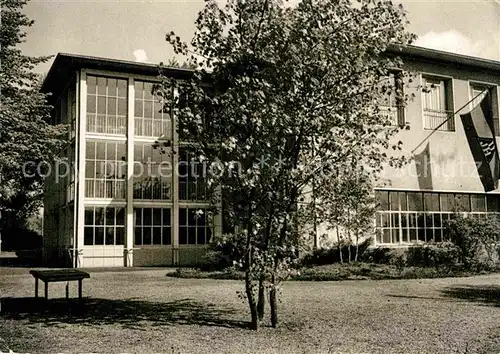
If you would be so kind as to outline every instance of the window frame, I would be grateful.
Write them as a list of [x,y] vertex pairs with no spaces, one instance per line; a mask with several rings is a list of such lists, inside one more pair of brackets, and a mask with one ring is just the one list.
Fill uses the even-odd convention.
[[[172,221],[173,213],[172,207],[164,208],[166,207],[149,207],[137,206],[133,208],[134,222],[134,233],[133,238],[134,246],[148,247],[149,246],[155,247],[172,246],[173,244],[173,225]],[[160,229],[160,242],[155,244],[155,230]],[[150,242],[145,243],[145,232],[143,231],[149,229],[150,233]],[[151,213],[151,217],[147,224],[145,221],[145,210],[150,211]],[[160,211],[160,223],[155,223],[155,210]],[[165,223],[165,215],[168,215],[169,224]],[[139,236],[137,232],[140,228],[140,243],[137,241]],[[139,220],[137,212],[140,210],[141,215],[139,224]],[[164,233],[167,228],[168,230],[168,236]]]
[[[394,86],[396,92],[391,93],[389,96],[389,101],[394,100],[394,103],[390,102],[387,104],[383,102],[379,104],[379,108],[382,112],[386,110],[391,113],[394,112],[395,114],[395,118],[391,117],[393,124],[402,127],[406,125],[405,109],[404,100],[397,96],[396,91],[400,90],[404,96],[404,74],[403,70],[390,70],[387,75],[382,78],[387,80],[389,85]],[[391,78],[393,78],[393,83],[391,82]]]
[[[160,136],[170,140],[172,139],[172,113],[170,108],[167,112],[164,102],[162,104],[162,99],[153,93],[153,89],[155,85],[158,85],[158,82],[140,79],[134,79],[134,110],[133,114],[134,120],[134,136],[144,138],[159,138]],[[151,117],[146,116],[146,103],[151,104]],[[151,126],[151,134],[146,134],[146,121],[150,122]],[[142,114],[137,116],[138,102],[140,102],[141,110]],[[151,92],[147,95],[146,85],[151,85]],[[138,95],[138,84],[142,85],[141,95]],[[155,110],[157,106],[161,107],[161,112]],[[157,132],[155,129],[157,122],[159,127]],[[160,117],[156,117],[156,113],[160,113]]]
[[[215,231],[213,219],[207,221],[207,212],[210,212],[211,208],[209,207],[199,207],[188,206],[179,208],[177,224],[178,230],[178,239],[179,245],[187,246],[192,245],[207,245],[211,243],[214,236],[214,231]],[[203,225],[199,225],[198,222],[199,218],[194,219],[194,224],[190,224],[190,211],[194,211],[195,214],[199,209],[203,211],[203,218],[204,222]],[[199,229],[204,229],[203,242],[199,242]],[[185,212],[185,222],[182,222],[182,213]],[[183,235],[184,234],[183,229],[185,229],[185,243]],[[191,241],[190,237],[194,238],[194,242],[189,242]],[[207,233],[209,229],[210,233]],[[194,230],[194,234],[190,234],[193,232]]]
[[[85,206],[84,223],[84,246],[125,246],[126,236],[125,222],[126,216],[126,206]],[[113,229],[113,243],[107,243],[107,230]],[[107,211],[113,209],[113,222],[108,224]],[[97,230],[102,230],[102,243],[96,243]],[[97,209],[102,210],[102,223],[97,223]],[[92,243],[87,242],[87,230],[92,229]],[[121,243],[117,243],[117,232],[119,228],[121,231]],[[91,210],[92,214],[91,218],[93,222],[88,223],[87,217],[90,210]],[[120,210],[122,213],[123,222],[119,224],[119,216]]]
[[[453,88],[454,84],[453,77],[446,76],[429,73],[420,73],[421,87],[421,96],[422,118],[423,129],[428,130],[444,132],[456,132],[456,124],[454,114],[454,90]],[[423,90],[427,87],[428,80],[435,81],[439,81],[443,88],[443,98],[444,108],[435,109],[427,107],[427,95],[430,93]],[[434,124],[429,124],[431,119],[436,119],[439,121]],[[446,123],[440,127],[438,126],[448,119]],[[439,117],[439,115],[445,115],[445,117]],[[440,123],[439,119],[444,119]],[[433,117],[432,115],[437,115],[437,117]]]
[[[85,164],[86,168],[85,175],[85,198],[96,199],[113,199],[126,200],[127,160],[127,142],[119,140],[107,140],[87,139],[85,143]],[[108,178],[108,168],[111,164],[117,168],[116,174],[111,178]],[[108,159],[108,145],[115,144],[114,151],[114,159]],[[98,148],[99,144],[104,144],[104,158],[99,156]],[[88,156],[89,144],[93,144],[94,156]],[[122,151],[126,154],[119,159],[119,145],[122,145]],[[102,184],[103,196],[96,192]],[[104,165],[104,173],[102,177],[97,176],[102,172],[99,172]],[[88,164],[94,167],[89,171]],[[122,179],[117,174],[122,172]],[[92,176],[87,175],[93,170]],[[111,194],[108,194],[109,189],[111,189]]]
[[[86,96],[86,107],[85,114],[86,120],[85,129],[85,133],[90,134],[120,136],[126,136],[128,127],[128,90],[129,90],[127,78],[91,73],[86,73],[86,85],[87,89]],[[92,117],[95,121],[94,127],[98,126],[97,121],[99,116],[104,115],[104,126],[103,131],[96,131],[99,129],[89,129],[91,119]],[[116,80],[115,95],[110,95],[108,80]],[[108,115],[110,98],[116,100],[115,105],[115,114]],[[105,93],[99,92],[99,79],[103,79],[106,80]],[[99,98],[104,98],[105,113],[99,113]],[[125,82],[125,91],[124,96],[120,96],[119,82]],[[119,114],[120,110],[120,100],[124,101],[124,115]],[[95,92],[90,92],[90,88],[94,86],[89,83],[95,77]],[[116,125],[112,126],[109,124],[109,120],[115,118]],[[95,112],[89,112],[90,107],[94,107]],[[92,100],[94,100],[95,106],[91,105]],[[119,119],[122,124],[119,124]]]

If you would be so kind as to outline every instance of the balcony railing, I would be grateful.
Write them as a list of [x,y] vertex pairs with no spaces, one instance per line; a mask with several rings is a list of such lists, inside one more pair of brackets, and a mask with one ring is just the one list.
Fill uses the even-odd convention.
[[382,115],[387,116],[388,120],[389,118],[390,120],[393,125],[397,125],[398,124],[397,107],[391,106],[381,105],[380,107],[379,105],[379,110]]
[[201,181],[197,182],[193,181],[179,181],[179,200],[186,201],[207,201],[207,192],[205,184]]
[[125,181],[123,180],[92,179],[86,179],[85,184],[85,196],[88,198],[103,198],[124,199],[126,190]]
[[112,134],[125,135],[126,131],[127,121],[126,116],[108,116],[100,114],[87,114],[87,132],[103,134]]
[[424,128],[433,130],[436,129],[440,131],[455,131],[455,126],[453,114],[453,111],[445,110],[439,110],[429,109],[425,108],[424,111]]
[[136,199],[159,200],[171,200],[171,185],[170,181],[162,181],[158,179],[152,178],[146,180],[134,181],[133,186],[133,198]]
[[164,134],[167,136],[170,136],[171,130],[171,121],[167,119],[162,120],[158,119],[145,118],[139,117],[135,117],[135,136],[147,136],[158,137]]

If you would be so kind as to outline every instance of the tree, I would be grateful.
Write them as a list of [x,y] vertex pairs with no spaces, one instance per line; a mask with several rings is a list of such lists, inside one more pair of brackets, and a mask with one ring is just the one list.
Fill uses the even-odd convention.
[[189,63],[185,61],[181,63],[174,57],[173,57],[169,59],[164,63],[161,63],[166,67],[171,67],[187,69],[196,69],[195,65]]
[[[401,163],[401,159],[389,158],[385,152],[398,129],[379,108],[381,96],[396,91],[401,105],[407,99],[399,88],[390,87],[381,88],[380,84],[390,71],[402,65],[399,59],[386,56],[384,52],[388,45],[409,43],[415,37],[404,29],[407,23],[403,9],[386,2],[362,0],[354,4],[346,0],[302,0],[295,6],[288,6],[276,0],[229,0],[223,8],[209,0],[195,22],[197,30],[189,46],[172,32],[166,38],[177,54],[188,55],[197,68],[191,80],[181,82],[164,78],[159,95],[172,97],[180,136],[191,141],[196,158],[209,163],[207,182],[211,188],[211,199],[214,203],[223,202],[227,219],[240,228],[235,237],[243,244],[243,257],[238,264],[245,273],[245,293],[251,316],[251,328],[258,329],[259,321],[259,283],[268,288],[272,326],[278,326],[277,292],[280,281],[286,278],[296,258],[297,250],[304,241],[303,233],[319,215],[328,196],[335,192],[333,173],[340,166],[348,166],[355,160],[371,181],[380,173],[384,162]],[[314,180],[314,195],[312,199],[310,187]]]
[[35,66],[48,60],[48,57],[32,57],[24,55],[17,46],[25,40],[26,34],[23,29],[32,26],[34,22],[21,12],[27,1],[23,0],[1,0],[1,17],[2,21],[0,33],[1,47],[0,60],[1,64],[0,73],[0,179],[0,212],[4,212],[4,221],[7,213],[11,223],[25,222],[27,216],[40,206],[43,193],[43,180],[38,173],[33,177],[29,177],[23,171],[23,167],[26,162],[32,162],[36,165],[43,161],[51,162],[55,154],[63,145],[64,127],[60,126],[52,126],[48,123],[50,118],[50,107],[47,103],[46,95],[40,92],[41,81],[40,76],[32,71]]

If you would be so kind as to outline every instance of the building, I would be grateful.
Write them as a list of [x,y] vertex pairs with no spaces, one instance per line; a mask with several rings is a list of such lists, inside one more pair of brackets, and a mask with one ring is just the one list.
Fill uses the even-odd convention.
[[[374,245],[405,246],[417,243],[438,242],[446,239],[442,224],[455,211],[471,213],[479,217],[487,214],[500,212],[499,203],[500,192],[498,188],[486,192],[478,167],[487,167],[472,152],[468,134],[465,130],[460,116],[472,110],[485,97],[488,102],[494,130],[491,141],[498,144],[499,130],[499,108],[500,62],[487,60],[416,47],[392,48],[390,52],[401,56],[405,64],[404,70],[416,73],[412,83],[407,83],[407,93],[416,95],[403,110],[396,111],[395,122],[407,122],[411,129],[402,131],[394,138],[403,142],[403,151],[409,156],[413,154],[415,160],[401,169],[387,168],[383,178],[375,189],[380,207],[376,221],[378,232]],[[498,164],[494,175],[498,182]],[[421,86],[426,86],[428,90],[422,90]]]
[[[158,79],[158,69],[155,65],[65,54],[58,54],[43,85],[44,91],[52,93],[53,121],[70,124],[70,145],[61,153],[75,168],[66,169],[56,164],[46,179],[44,222],[44,256],[47,264],[63,264],[80,267],[176,265],[192,264],[199,261],[213,235],[221,232],[221,215],[211,221],[195,214],[196,210],[210,207],[204,200],[203,181],[186,171],[175,178],[157,172],[166,165],[177,166],[178,162],[188,160],[188,154],[174,129],[175,116],[170,112],[163,112],[161,103],[151,95],[152,86]],[[459,116],[473,108],[487,92],[495,127],[495,137],[499,135],[499,108],[500,62],[481,59],[416,47],[390,49],[405,60],[405,70],[417,73],[412,83],[408,82],[405,89],[416,96],[403,110],[396,107],[390,111],[395,124],[408,124],[411,129],[402,131],[394,138],[403,141],[404,152],[409,154],[423,141],[415,152],[415,160],[402,169],[387,168],[382,180],[374,188],[380,205],[376,220],[377,235],[374,245],[402,246],[444,240],[442,222],[457,209],[479,215],[499,211],[500,189],[485,192]],[[176,79],[187,79],[191,74],[190,70],[168,68],[164,74]],[[171,143],[164,154],[154,146],[160,136]],[[136,169],[146,165],[149,171],[142,173]],[[172,146],[180,147],[173,154]],[[430,88],[423,92],[421,86]],[[463,105],[463,110],[453,115]]]
[[[180,265],[198,262],[213,234],[221,230],[220,215],[210,222],[196,212],[207,208],[202,180],[194,177],[191,169],[186,168],[176,179],[171,167],[188,160],[188,153],[175,132],[171,112],[165,112],[161,102],[151,94],[153,85],[158,79],[158,66],[65,54],[58,54],[43,85],[43,90],[52,93],[51,103],[54,107],[53,122],[70,125],[69,137],[70,145],[59,155],[68,161],[53,165],[46,178],[44,201],[44,258],[46,263],[78,267]],[[184,69],[166,69],[164,74],[177,79],[186,79],[192,72]],[[157,148],[155,143],[160,137],[165,141],[170,141],[170,147]],[[178,147],[178,151],[172,152],[172,146]]]

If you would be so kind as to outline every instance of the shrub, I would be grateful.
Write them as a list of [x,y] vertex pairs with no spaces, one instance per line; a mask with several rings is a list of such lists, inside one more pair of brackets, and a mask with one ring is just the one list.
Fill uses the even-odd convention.
[[454,266],[458,263],[459,256],[459,252],[456,246],[448,241],[444,243],[439,243],[432,245],[428,245],[420,247],[410,247],[406,254],[406,266],[419,266],[441,268],[450,268]]
[[242,256],[242,250],[238,243],[233,241],[234,239],[230,236],[226,234],[226,238],[223,242],[215,243],[210,245],[210,249],[206,252],[198,266],[199,269],[203,271],[220,271],[233,266],[233,261],[239,261]]
[[446,232],[451,242],[456,246],[459,262],[462,263],[465,269],[484,269],[490,268],[493,263],[493,256],[498,246],[498,236],[500,232],[500,224],[497,218],[489,216],[485,218],[474,217],[473,215],[463,216],[459,214],[454,214],[450,220],[446,220],[444,224]]
[[[300,265],[304,266],[321,265],[326,265],[331,264],[340,263],[340,251],[342,254],[342,258],[344,262],[348,262],[349,248],[350,247],[351,255],[352,259],[356,253],[356,245],[352,245],[342,244],[340,250],[338,246],[334,246],[330,248],[321,248],[314,250],[310,253],[306,254],[300,261]],[[358,248],[358,259],[362,259],[365,253],[370,245],[372,240],[371,238],[366,238],[363,242],[359,243]]]
[[208,250],[203,256],[201,262],[198,266],[200,270],[205,271],[217,271],[222,270],[232,265],[232,261],[221,251],[215,250]]
[[367,250],[361,258],[362,261],[371,263],[380,264],[392,264],[396,265],[401,263],[403,259],[404,250],[400,249],[391,248],[383,247],[376,247]]

